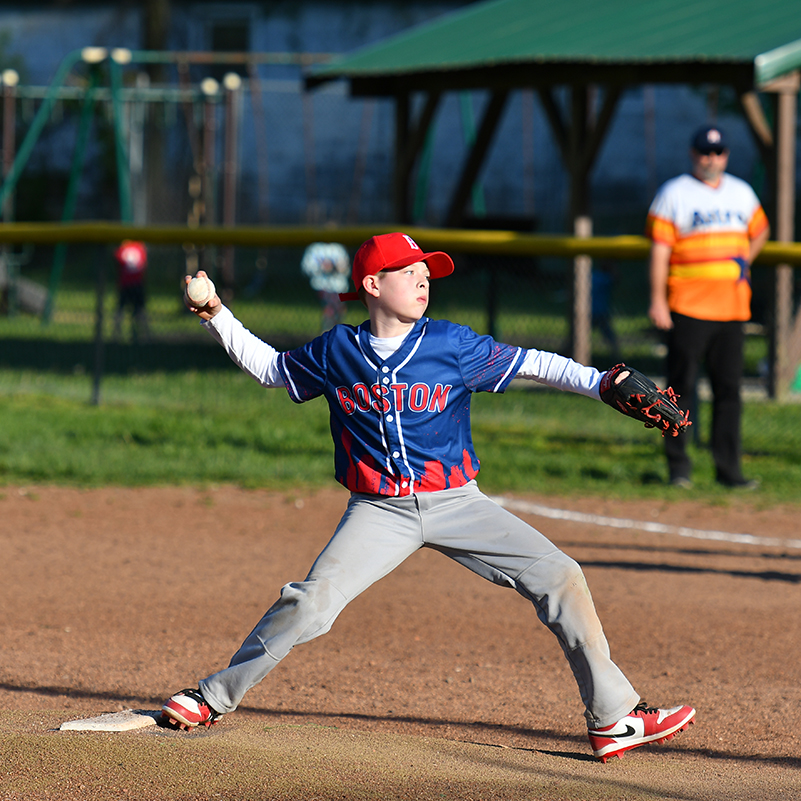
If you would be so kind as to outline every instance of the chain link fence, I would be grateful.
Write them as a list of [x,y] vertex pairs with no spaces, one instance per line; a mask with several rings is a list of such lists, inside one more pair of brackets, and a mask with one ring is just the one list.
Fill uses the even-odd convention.
[[[144,286],[145,306],[140,316],[122,304],[113,247],[106,245],[70,245],[62,275],[56,284],[54,275],[55,247],[42,246],[14,249],[6,253],[0,322],[0,360],[5,366],[65,371],[95,371],[98,345],[103,345],[103,372],[125,373],[227,365],[227,359],[182,304],[183,277],[187,272],[187,250],[180,246],[150,245]],[[457,271],[452,276],[432,283],[430,317],[446,317],[511,344],[570,354],[572,260],[452,252]],[[326,327],[326,307],[301,266],[305,247],[234,248],[233,282],[227,287],[219,274],[222,248],[210,247],[190,255],[206,264],[227,304],[249,329],[279,349],[289,349],[308,341]],[[655,376],[663,375],[664,343],[647,318],[648,280],[645,262],[597,259],[593,268],[593,306],[592,361],[600,370],[622,359]],[[765,372],[769,346],[764,319],[757,319],[747,327],[746,384],[754,398],[765,394]],[[367,315],[361,304],[352,302],[340,307],[336,320],[358,325]],[[757,287],[770,288],[770,268],[758,268]],[[17,277],[10,282],[8,264],[15,261]]]

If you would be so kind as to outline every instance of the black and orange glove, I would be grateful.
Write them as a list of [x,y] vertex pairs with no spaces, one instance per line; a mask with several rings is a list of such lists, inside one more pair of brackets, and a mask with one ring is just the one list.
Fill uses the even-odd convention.
[[676,436],[691,424],[688,411],[684,411],[675,403],[679,396],[669,387],[664,391],[642,373],[623,364],[619,364],[609,370],[602,376],[600,388],[600,397],[606,403],[626,415],[644,423],[647,428],[659,428],[663,436]]

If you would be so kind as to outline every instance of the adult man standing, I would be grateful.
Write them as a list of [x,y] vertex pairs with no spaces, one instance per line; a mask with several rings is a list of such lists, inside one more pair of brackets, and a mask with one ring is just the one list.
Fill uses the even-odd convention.
[[[652,243],[649,269],[651,286],[650,320],[668,336],[667,382],[681,397],[678,405],[687,410],[693,399],[700,362],[705,364],[713,395],[711,448],[718,482],[729,487],[755,488],[758,482],[744,478],[741,471],[740,425],[741,409],[740,387],[743,369],[744,321],[749,320],[751,295],[750,266],[769,237],[769,222],[755,193],[746,182],[726,173],[729,151],[723,131],[714,125],[698,129],[691,141],[692,174],[683,174],[662,185],[649,210],[646,232]],[[686,434],[664,439],[671,485],[691,487],[691,460],[686,453]]]

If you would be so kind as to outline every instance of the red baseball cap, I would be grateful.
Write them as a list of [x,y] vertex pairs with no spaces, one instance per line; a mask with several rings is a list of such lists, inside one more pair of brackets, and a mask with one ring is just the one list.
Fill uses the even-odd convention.
[[396,232],[372,237],[362,244],[354,257],[352,268],[352,280],[358,291],[339,294],[340,300],[345,301],[359,299],[358,289],[362,288],[362,281],[367,276],[376,274],[383,270],[407,266],[419,262],[425,262],[429,269],[431,278],[445,277],[454,271],[454,265],[450,256],[443,252],[434,252],[424,253],[411,237],[400,232]]

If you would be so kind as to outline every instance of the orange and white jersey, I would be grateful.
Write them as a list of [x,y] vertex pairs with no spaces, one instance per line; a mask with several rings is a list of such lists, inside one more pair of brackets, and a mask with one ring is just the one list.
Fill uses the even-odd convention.
[[698,319],[721,320],[750,320],[751,290],[749,264],[750,241],[768,226],[767,218],[753,189],[743,180],[724,173],[718,186],[713,187],[689,174],[684,174],[665,183],[657,193],[648,214],[646,234],[652,241],[671,246],[670,267],[668,281],[668,302],[672,311]]

